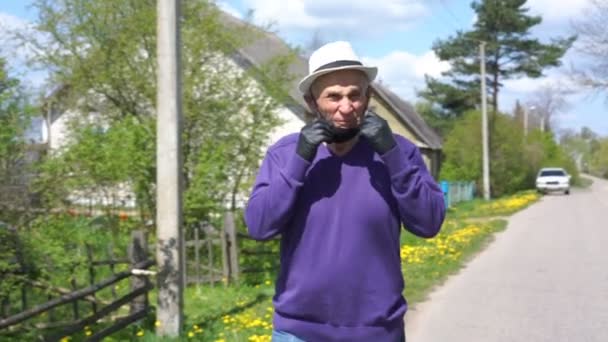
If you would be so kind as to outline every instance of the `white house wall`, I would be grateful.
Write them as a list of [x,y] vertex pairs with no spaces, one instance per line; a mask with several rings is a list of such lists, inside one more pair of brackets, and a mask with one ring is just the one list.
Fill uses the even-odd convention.
[[[135,197],[128,184],[119,184],[115,187],[95,190],[85,189],[71,193],[68,198],[72,203],[82,205],[93,205],[131,207],[136,206]],[[74,111],[66,111],[60,115],[51,123],[49,145],[51,153],[59,153],[64,146],[69,142],[70,130],[70,120],[83,118]],[[263,146],[264,151],[282,137],[288,134],[300,131],[304,123],[301,119],[286,106],[282,106],[277,109],[277,115],[283,123],[270,132],[267,146]],[[216,69],[209,65],[203,67],[207,72],[219,74],[226,78],[241,77],[244,71],[239,65],[229,58],[211,58],[211,62],[215,64]],[[241,90],[249,96],[256,97],[264,91],[260,84],[255,80],[251,80],[250,84]],[[202,83],[194,92],[203,91],[208,85]],[[94,118],[99,119],[98,115],[90,113],[90,119]],[[243,199],[239,199],[238,203],[244,203]],[[244,117],[247,118],[247,113],[243,112]]]
[[50,137],[46,136],[48,140],[49,146],[51,151],[57,151],[66,145],[68,141],[69,131],[68,123],[75,117],[75,113],[72,111],[66,111],[55,120],[50,126]]
[[265,149],[270,146],[277,142],[279,139],[288,134],[299,132],[305,123],[294,113],[286,107],[281,107],[278,111],[278,116],[283,122],[283,124],[277,127],[271,132],[269,142],[269,146],[266,146]]

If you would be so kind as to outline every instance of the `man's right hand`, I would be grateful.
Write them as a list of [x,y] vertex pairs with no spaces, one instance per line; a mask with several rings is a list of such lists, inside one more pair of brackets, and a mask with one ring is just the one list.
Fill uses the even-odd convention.
[[304,159],[308,161],[312,161],[316,154],[319,144],[323,142],[331,142],[332,133],[330,125],[327,121],[318,119],[304,126],[301,131],[298,141],[296,153]]

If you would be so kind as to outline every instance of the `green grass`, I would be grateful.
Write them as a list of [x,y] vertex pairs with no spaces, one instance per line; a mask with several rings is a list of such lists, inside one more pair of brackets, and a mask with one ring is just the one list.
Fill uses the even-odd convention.
[[[490,201],[477,200],[458,204],[449,210],[445,222],[439,235],[433,239],[422,239],[404,231],[401,239],[404,277],[406,286],[404,293],[411,307],[424,300],[431,290],[445,281],[449,276],[458,272],[464,264],[480,251],[492,240],[495,233],[505,229],[507,222],[501,218],[524,208],[535,202],[539,197],[533,192],[528,191],[511,196]],[[119,331],[103,341],[237,341],[270,341],[272,306],[271,300],[274,290],[271,280],[266,278],[253,280],[260,284],[256,285],[207,286],[189,287],[184,292],[184,316],[183,335],[179,338],[162,338],[155,335],[155,313],[153,312],[144,320]],[[70,341],[81,341],[86,339],[86,330],[71,337]],[[88,328],[89,333],[93,333],[103,328],[103,323]],[[151,305],[156,305],[156,289],[150,295]],[[403,249],[409,249],[404,255]],[[258,339],[250,339],[256,335]]]
[[[436,238],[429,240],[418,238],[407,232],[402,234],[401,245],[430,251],[419,263],[402,262],[406,286],[404,293],[411,307],[424,300],[431,291],[446,280],[449,276],[458,272],[464,264],[491,242],[495,233],[504,230],[507,224],[506,220],[492,218],[505,216],[529,206],[538,198],[533,192],[527,191],[516,195],[490,201],[476,200],[465,203],[460,203],[449,211],[441,232]],[[272,329],[268,326],[262,327],[258,326],[248,327],[247,324],[253,322],[254,317],[262,317],[267,323],[271,322],[269,311],[272,305],[271,300],[274,290],[271,283],[267,282],[257,286],[239,285],[225,287],[221,286],[212,287],[206,286],[187,288],[185,294],[185,320],[183,337],[177,339],[161,338],[154,335],[153,321],[126,329],[115,337],[117,341],[135,337],[138,331],[144,335],[136,339],[143,341],[184,341],[188,340],[207,341],[248,341],[251,335],[269,335]],[[435,249],[439,241],[444,241],[454,246],[455,252],[442,255]],[[466,239],[459,240],[457,237],[467,232],[476,232],[466,235]],[[227,324],[226,317],[230,317],[233,321]],[[529,201],[519,201],[523,197],[528,197]]]
[[447,214],[447,218],[452,219],[485,218],[507,216],[524,209],[538,200],[540,197],[535,190],[525,190],[512,195],[506,196],[488,201],[478,198],[471,201],[463,202],[457,204],[448,209]]
[[[182,336],[178,338],[159,337],[155,335],[154,318],[153,314],[145,321],[132,325],[109,338],[103,341],[125,341],[129,340],[146,341],[216,341],[221,340],[239,342],[249,341],[249,337],[255,335],[270,335],[271,327],[255,323],[255,319],[260,318],[270,324],[271,311],[272,307],[271,298],[274,293],[273,285],[269,282],[264,284],[253,286],[246,285],[230,286],[194,286],[186,289],[184,295],[184,327]],[[156,303],[156,294],[154,291],[150,297],[151,303]]]

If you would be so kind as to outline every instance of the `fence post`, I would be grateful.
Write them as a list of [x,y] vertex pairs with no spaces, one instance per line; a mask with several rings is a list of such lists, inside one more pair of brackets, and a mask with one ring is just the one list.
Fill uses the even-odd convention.
[[230,260],[228,244],[227,234],[224,226],[220,233],[221,246],[222,254],[222,259],[223,273],[222,282],[226,285],[230,276],[230,271],[229,260]]
[[215,284],[215,276],[213,269],[213,245],[212,241],[213,237],[211,235],[207,235],[206,240],[206,245],[208,253],[208,278],[212,286],[216,285]]
[[[74,300],[72,304],[73,314],[74,320],[78,320],[79,318],[79,309],[78,300]],[[75,265],[72,269],[70,283],[73,290],[74,291],[78,290],[78,286],[76,282],[75,275]]]
[[22,311],[24,311],[26,310],[28,306],[27,299],[27,284],[23,284],[21,287],[21,295]]
[[[147,235],[145,231],[142,230],[132,231],[132,241],[128,249],[128,253],[131,265],[132,266],[148,259],[148,252]],[[135,298],[130,304],[130,313],[132,314],[147,308],[148,304],[148,296],[147,293]],[[144,275],[137,276],[134,274],[131,278],[131,292],[137,289],[148,285],[149,281],[148,277]]]
[[236,229],[234,219],[234,213],[231,211],[226,211],[224,218],[224,234],[226,234],[227,240],[227,247],[229,258],[229,279],[232,281],[238,281],[239,276],[238,263],[238,250],[236,234]]
[[[87,243],[85,246],[86,246],[87,257],[89,266],[89,285],[94,285],[95,281],[95,271],[93,263],[94,261],[93,257],[93,253],[91,245]],[[91,306],[93,314],[97,313],[97,308],[96,303],[92,300],[91,305]],[[93,298],[97,298],[94,292],[92,295]]]
[[[200,243],[199,231],[200,227],[196,224],[194,227],[194,241],[195,263],[195,271],[196,283],[197,285],[201,284],[201,272],[200,257],[199,253]],[[186,284],[188,284],[188,279],[186,279]],[[187,244],[184,245],[187,246]]]
[[0,313],[0,317],[6,317],[10,316],[10,305],[9,301],[8,296],[7,297],[3,297],[0,302],[0,308],[1,306]]
[[[115,262],[114,250],[114,246],[112,242],[110,242],[107,247],[107,251],[108,259],[110,262],[109,266],[111,274],[115,276],[115,265],[114,260]],[[111,284],[111,292],[114,300],[117,300],[116,287],[114,283],[112,286]]]
[[443,193],[444,197],[445,207],[448,208],[450,207],[450,189],[449,182],[447,181],[441,181],[440,183],[441,189]]

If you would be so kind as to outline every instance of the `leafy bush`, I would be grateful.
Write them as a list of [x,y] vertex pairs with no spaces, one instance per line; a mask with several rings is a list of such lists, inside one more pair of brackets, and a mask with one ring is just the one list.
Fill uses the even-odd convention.
[[[493,129],[490,140],[490,186],[493,197],[499,197],[522,190],[534,188],[536,174],[540,168],[549,166],[564,167],[573,177],[573,182],[578,182],[578,172],[573,161],[556,142],[552,133],[533,130],[527,137],[523,136],[521,128],[512,117],[499,113],[494,119]],[[482,189],[482,159],[481,120],[479,111],[473,111],[466,114],[464,118],[458,121],[447,136],[444,145],[445,160],[440,175],[441,179],[453,181],[470,180],[476,181],[477,189]]]

